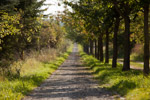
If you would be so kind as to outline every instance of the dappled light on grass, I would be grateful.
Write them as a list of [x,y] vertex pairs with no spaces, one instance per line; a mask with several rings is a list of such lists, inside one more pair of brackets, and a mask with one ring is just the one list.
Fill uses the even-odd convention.
[[150,97],[150,78],[148,78],[144,77],[142,71],[136,70],[134,70],[122,72],[121,68],[123,67],[120,65],[117,66],[117,68],[111,68],[111,64],[100,63],[97,59],[91,56],[84,54],[86,53],[81,52],[80,54],[82,57],[82,59],[86,66],[88,66],[91,71],[92,69],[92,72],[96,79],[99,80],[100,87],[103,87],[107,89],[113,91],[111,92],[116,92],[123,96],[124,96],[128,99],[138,100],[149,99]]

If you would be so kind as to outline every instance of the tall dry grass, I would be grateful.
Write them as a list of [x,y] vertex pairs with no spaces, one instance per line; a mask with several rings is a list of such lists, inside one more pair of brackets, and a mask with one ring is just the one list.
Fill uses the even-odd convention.
[[42,63],[48,63],[53,61],[54,60],[65,51],[66,47],[65,49],[63,46],[56,49],[52,48],[44,48],[39,51],[33,51],[33,49],[30,53],[26,52],[25,53],[24,58],[26,59],[22,60],[19,60],[19,59],[15,61],[9,61],[4,59],[0,61],[0,81],[3,81],[9,78],[17,77],[21,77],[20,76],[28,74],[30,72],[31,75],[33,70],[34,73],[34,70],[40,67],[41,65],[42,67]]

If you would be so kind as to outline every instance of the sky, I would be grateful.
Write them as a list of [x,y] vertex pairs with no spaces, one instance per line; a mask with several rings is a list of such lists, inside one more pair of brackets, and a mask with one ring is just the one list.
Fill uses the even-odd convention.
[[[65,7],[64,9],[64,3],[63,5],[62,0],[46,0],[45,3],[46,4],[52,4],[50,5],[44,6],[46,5],[42,6],[42,9],[47,8],[49,9],[46,11],[44,11],[44,14],[50,14],[50,13],[54,15],[57,15],[57,12],[60,11],[60,12],[64,11]],[[58,2],[60,5],[61,6],[58,6]]]

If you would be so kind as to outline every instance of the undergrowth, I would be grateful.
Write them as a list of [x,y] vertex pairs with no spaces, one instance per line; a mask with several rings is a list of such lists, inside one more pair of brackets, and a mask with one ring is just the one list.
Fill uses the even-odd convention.
[[122,96],[126,97],[127,99],[128,100],[149,100],[150,98],[150,78],[146,77],[144,77],[142,71],[136,70],[132,70],[123,72],[121,71],[122,65],[120,65],[118,64],[117,68],[111,68],[111,64],[108,64],[102,63],[98,60],[92,56],[90,56],[82,52],[80,52],[82,59],[86,66],[89,66],[89,68],[92,72],[96,79],[99,81],[100,87],[103,87],[113,92],[113,91],[116,92]]
[[[51,58],[51,59],[48,56],[49,62],[48,60],[44,61],[40,58],[44,58],[45,57],[37,58],[33,57],[29,57],[27,60],[23,61],[18,61],[12,64],[10,71],[10,76],[9,74],[8,76],[9,72],[8,74],[9,71],[7,71],[7,75],[1,75],[0,76],[0,100],[19,100],[29,93],[35,88],[38,86],[54,72],[64,61],[67,58],[71,51],[72,47],[70,47],[70,49],[65,53],[59,54],[61,55],[54,58]],[[52,59],[54,60],[50,60]]]

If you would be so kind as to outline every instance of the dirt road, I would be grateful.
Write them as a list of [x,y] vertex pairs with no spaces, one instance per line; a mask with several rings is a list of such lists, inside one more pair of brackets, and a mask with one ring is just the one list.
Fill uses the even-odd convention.
[[86,67],[82,66],[82,63],[80,62],[80,58],[78,54],[77,45],[75,45],[73,49],[73,51],[67,60],[59,67],[57,71],[53,73],[50,78],[45,81],[41,86],[37,88],[29,95],[22,100],[112,100],[113,98],[114,97],[110,95],[111,93],[101,88],[98,88],[98,82],[94,80],[92,75],[91,75],[89,71]]

